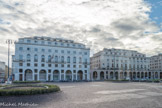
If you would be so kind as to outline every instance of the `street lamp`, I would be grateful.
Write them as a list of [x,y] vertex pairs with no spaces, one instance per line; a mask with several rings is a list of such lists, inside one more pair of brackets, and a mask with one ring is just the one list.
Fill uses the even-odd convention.
[[8,77],[7,82],[9,85],[9,71],[10,59],[10,44],[11,44],[15,43],[11,40],[9,38],[7,41],[6,39],[6,44],[8,44]]

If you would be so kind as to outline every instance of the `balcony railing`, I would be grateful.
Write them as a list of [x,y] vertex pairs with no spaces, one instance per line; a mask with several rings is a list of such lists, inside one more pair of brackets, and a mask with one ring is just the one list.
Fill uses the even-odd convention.
[[46,61],[46,63],[59,64],[65,64],[67,62],[63,61],[54,61],[48,60],[50,61]]
[[25,60],[22,60],[14,59],[13,62],[25,62]]

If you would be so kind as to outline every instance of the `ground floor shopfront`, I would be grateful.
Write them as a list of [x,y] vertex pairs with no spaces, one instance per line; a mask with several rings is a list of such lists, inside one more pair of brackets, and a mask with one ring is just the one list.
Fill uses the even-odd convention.
[[75,81],[90,80],[90,76],[88,71],[84,70],[86,71],[82,70],[57,70],[49,71],[44,69],[37,71],[39,72],[33,72],[35,71],[31,69],[27,69],[25,70],[21,73],[18,73],[14,75],[14,79],[17,81]]
[[140,80],[155,79],[162,79],[162,72],[152,71],[124,71],[120,70],[116,71],[112,70],[91,70],[91,80],[121,80],[125,79],[132,80]]

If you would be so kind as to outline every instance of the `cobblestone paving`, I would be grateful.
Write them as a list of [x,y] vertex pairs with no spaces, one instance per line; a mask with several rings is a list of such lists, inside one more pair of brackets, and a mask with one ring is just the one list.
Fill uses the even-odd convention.
[[47,83],[50,84],[55,84],[61,87],[61,92],[41,95],[25,96],[18,96],[16,97],[12,96],[4,97],[0,97],[0,108],[4,108],[3,104],[14,104],[9,107],[9,108],[13,107],[23,107],[30,108],[82,108],[162,108],[162,84],[156,83],[141,83],[137,82],[123,83],[101,82],[79,82],[71,83],[67,82],[69,83]]

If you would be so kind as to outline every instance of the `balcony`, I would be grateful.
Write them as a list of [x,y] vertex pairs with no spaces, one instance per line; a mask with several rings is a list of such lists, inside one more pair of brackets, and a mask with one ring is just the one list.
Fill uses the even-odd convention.
[[46,63],[59,64],[66,64],[66,62],[64,61],[53,61],[50,60],[46,61]]
[[90,65],[90,63],[88,62],[84,62],[81,64]]
[[25,62],[25,60],[21,60],[15,59],[11,61],[15,62]]

